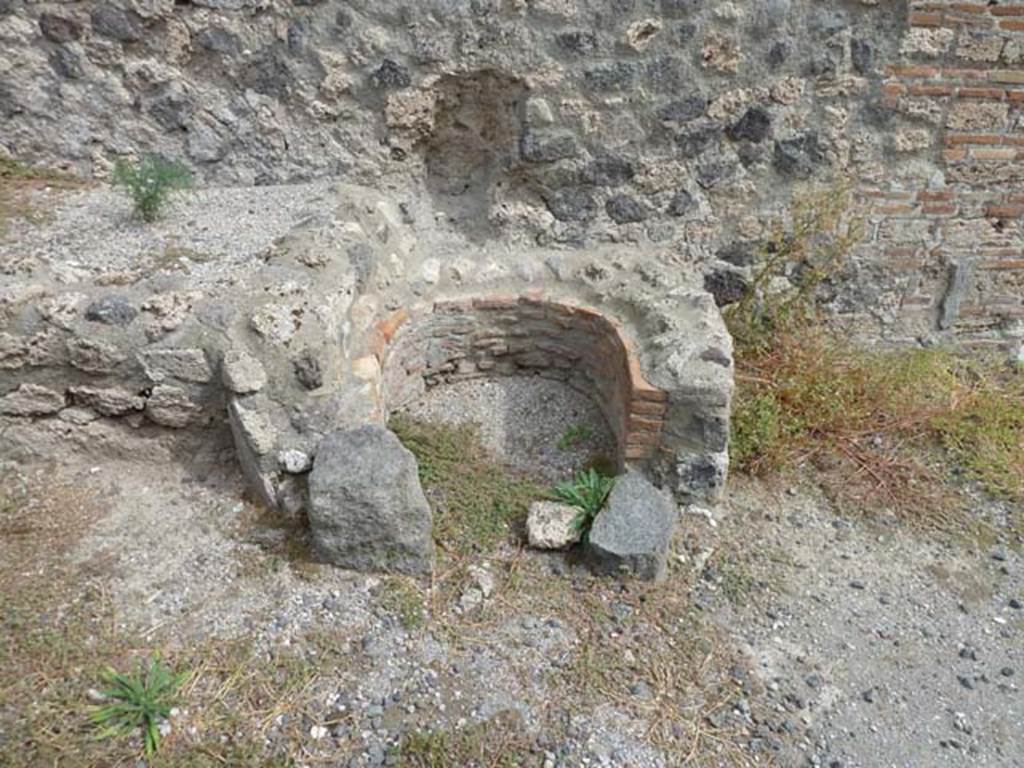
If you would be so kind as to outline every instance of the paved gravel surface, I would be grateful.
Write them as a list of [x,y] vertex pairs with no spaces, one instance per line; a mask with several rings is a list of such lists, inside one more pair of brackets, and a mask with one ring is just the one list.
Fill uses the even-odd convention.
[[147,225],[132,218],[130,200],[119,191],[103,185],[70,192],[35,192],[38,208],[47,213],[41,218],[14,220],[0,238],[0,269],[16,267],[22,272],[40,265],[48,265],[71,282],[79,275],[176,267],[194,273],[226,271],[231,265],[246,264],[301,221],[331,207],[328,182],[316,182],[302,185],[208,188],[173,197],[164,216]]
[[[1019,552],[996,544],[937,538],[896,526],[837,517],[819,494],[807,491],[773,494],[758,486],[734,481],[725,519],[714,537],[726,565],[717,567],[713,556],[695,600],[706,603],[756,659],[755,669],[788,721],[808,730],[783,753],[783,764],[856,768],[923,768],[927,766],[1024,766],[1024,603],[1024,559]],[[734,606],[713,597],[707,586],[735,581],[736,563],[745,563],[754,585]]]

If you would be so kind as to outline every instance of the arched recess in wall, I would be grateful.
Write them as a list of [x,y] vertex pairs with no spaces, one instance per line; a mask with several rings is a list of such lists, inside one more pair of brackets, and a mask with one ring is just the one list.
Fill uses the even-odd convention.
[[558,380],[592,398],[601,409],[616,441],[616,463],[621,467],[626,461],[642,462],[653,457],[659,441],[667,406],[667,394],[645,382],[632,346],[619,323],[594,309],[528,297],[486,297],[473,299],[438,302],[428,311],[413,317],[402,311],[379,325],[379,358],[382,366],[381,401],[385,414],[399,410],[424,394],[429,388],[460,380],[497,376],[537,376]]

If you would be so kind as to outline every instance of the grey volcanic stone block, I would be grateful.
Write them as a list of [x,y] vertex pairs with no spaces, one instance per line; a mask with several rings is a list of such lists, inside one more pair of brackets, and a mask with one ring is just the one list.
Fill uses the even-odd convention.
[[394,571],[406,573],[428,573],[431,568],[433,546],[431,536],[432,514],[419,483],[415,458],[388,429],[376,425],[365,425],[356,429],[334,431],[320,443],[309,480],[310,504],[308,514],[316,550],[326,560],[336,565],[361,571]]
[[261,362],[243,350],[231,350],[225,356],[222,371],[222,381],[227,388],[238,394],[249,394],[259,391],[267,383],[267,376]]
[[23,383],[16,390],[5,395],[0,399],[0,414],[18,416],[39,416],[52,414],[62,409],[65,405],[64,395],[46,387],[28,383]]
[[110,325],[128,325],[138,314],[138,310],[134,308],[128,300],[119,296],[106,296],[92,303],[86,308],[85,318],[90,321]]
[[660,579],[665,573],[667,555],[676,517],[675,505],[668,495],[655,487],[641,474],[634,470],[628,470],[626,474],[619,477],[604,507],[595,518],[588,537],[588,556],[597,571],[611,574],[625,572],[650,580]]

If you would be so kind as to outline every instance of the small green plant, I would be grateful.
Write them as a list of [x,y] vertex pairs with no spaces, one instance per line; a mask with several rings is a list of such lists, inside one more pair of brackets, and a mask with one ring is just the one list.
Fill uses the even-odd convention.
[[579,508],[580,512],[573,522],[574,529],[586,539],[594,519],[606,500],[614,484],[614,478],[603,475],[593,468],[577,474],[572,480],[558,484],[554,490],[555,496],[568,504]]
[[93,723],[103,728],[97,737],[101,739],[133,731],[141,727],[146,755],[153,755],[159,749],[160,737],[159,723],[170,715],[171,710],[176,704],[176,692],[188,676],[188,672],[174,673],[162,663],[158,657],[153,656],[147,668],[141,661],[136,672],[124,674],[109,668],[103,673],[103,681],[111,687],[102,694],[113,702],[98,709],[92,716]]
[[156,219],[172,194],[189,189],[192,185],[192,176],[189,170],[178,162],[167,160],[157,155],[146,155],[139,162],[117,161],[112,178],[115,185],[124,187],[133,201],[135,214],[145,222],[151,222]]
[[561,450],[569,450],[577,447],[581,445],[592,437],[594,433],[593,428],[586,424],[577,424],[566,429],[557,442],[557,447]]

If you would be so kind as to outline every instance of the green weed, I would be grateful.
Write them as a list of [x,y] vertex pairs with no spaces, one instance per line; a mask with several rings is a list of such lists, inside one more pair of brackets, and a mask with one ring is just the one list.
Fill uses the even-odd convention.
[[192,185],[192,175],[184,165],[155,155],[145,155],[137,164],[122,160],[116,163],[112,178],[113,184],[124,188],[133,201],[135,214],[145,222],[152,222],[158,217],[172,194],[189,189]]
[[614,484],[614,478],[606,476],[592,468],[586,471],[578,473],[573,479],[559,484],[554,489],[555,496],[565,502],[580,509],[580,513],[573,521],[574,528],[585,540],[595,517],[605,502]]
[[97,738],[104,738],[132,732],[141,729],[146,755],[154,755],[159,748],[161,737],[159,727],[161,721],[167,719],[177,703],[176,695],[179,688],[188,676],[188,672],[173,673],[155,655],[150,661],[148,668],[141,663],[135,672],[124,674],[108,668],[103,674],[103,682],[109,686],[102,694],[113,703],[100,707],[92,716],[93,722],[102,728]]

